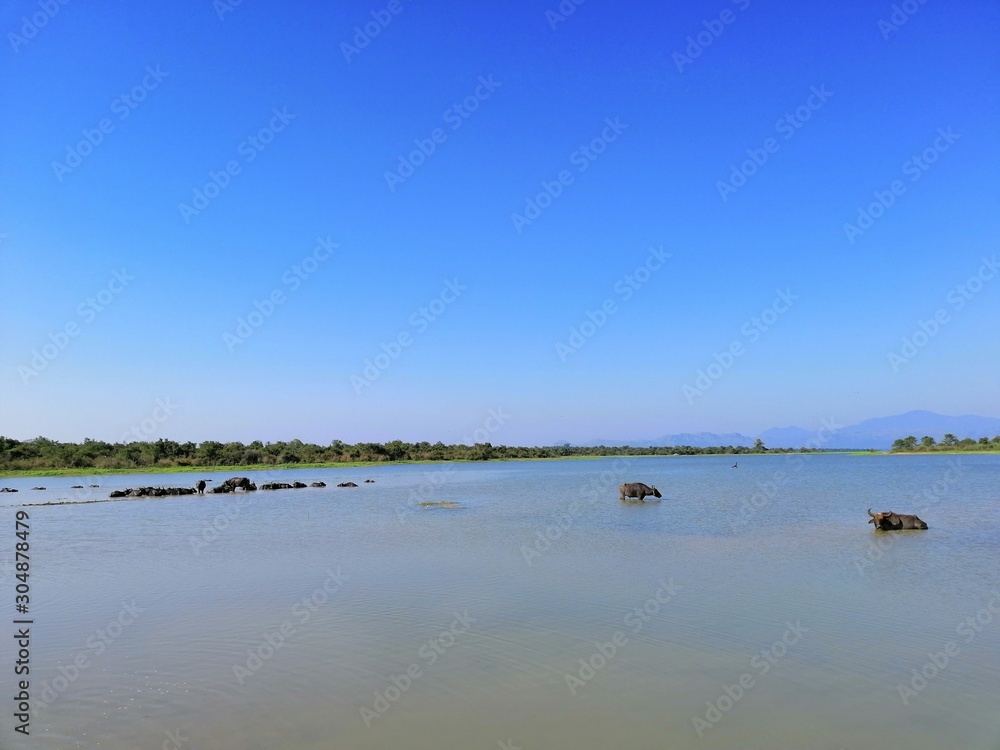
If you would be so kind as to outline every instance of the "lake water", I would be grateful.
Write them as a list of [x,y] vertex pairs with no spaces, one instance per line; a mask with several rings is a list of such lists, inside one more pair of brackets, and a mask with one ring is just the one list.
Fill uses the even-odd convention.
[[[5,750],[61,748],[227,750],[408,748],[414,750],[725,748],[781,750],[1000,749],[1000,456],[812,456],[738,456],[674,457],[405,466],[251,474],[256,481],[326,481],[327,488],[21,508],[13,504],[102,498],[124,486],[193,484],[198,474],[0,479],[21,492],[3,495],[2,588],[13,613],[15,512],[28,510],[30,529],[30,738],[14,732],[16,639],[2,638],[4,708],[0,744]],[[867,524],[867,507],[920,514],[930,530],[882,534]],[[658,485],[662,502],[620,504],[616,486],[624,480]],[[423,501],[457,500],[461,508],[418,506]],[[361,485],[351,490],[332,486],[348,479]]]

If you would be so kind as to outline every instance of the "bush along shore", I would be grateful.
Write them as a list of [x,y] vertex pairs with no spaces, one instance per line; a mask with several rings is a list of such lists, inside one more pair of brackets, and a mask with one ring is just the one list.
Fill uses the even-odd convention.
[[[41,437],[26,441],[0,436],[0,475],[76,475],[171,472],[246,471],[294,468],[338,468],[386,463],[584,458],[611,456],[671,456],[803,453],[833,453],[846,451],[805,448],[768,448],[758,439],[753,447],[732,445],[705,447],[684,445],[647,447],[625,446],[498,446],[487,442],[470,445],[399,441],[349,444],[336,440],[325,446],[295,440],[270,443],[255,441],[250,443],[209,441],[181,443],[165,439],[141,442],[117,443],[86,439],[82,443],[60,442]],[[899,438],[893,443],[890,453],[957,452],[1000,452],[1000,436],[960,439],[947,433],[940,441],[928,436]],[[884,452],[868,448],[864,453],[878,454]]]
[[946,433],[939,442],[932,436],[924,436],[918,440],[915,436],[909,436],[895,440],[891,448],[892,453],[954,452],[1000,452],[1000,435],[989,438],[984,436],[977,439],[971,438],[958,439],[954,434]]
[[428,442],[408,443],[400,441],[348,444],[335,440],[325,447],[300,441],[265,443],[256,440],[250,443],[209,441],[180,443],[164,439],[142,442],[116,443],[87,439],[80,443],[63,443],[40,437],[26,442],[0,436],[0,474],[40,475],[61,474],[81,475],[118,473],[306,468],[357,466],[396,462],[473,461],[615,456],[750,454],[790,452],[782,449],[768,450],[760,440],[754,447],[736,446],[699,447],[687,446],[638,447],[620,446],[573,446],[527,447],[497,446],[487,443],[449,445]]

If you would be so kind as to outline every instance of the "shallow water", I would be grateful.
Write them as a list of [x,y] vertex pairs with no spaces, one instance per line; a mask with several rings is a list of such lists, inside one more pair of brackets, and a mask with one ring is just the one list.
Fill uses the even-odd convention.
[[[920,749],[1000,748],[1000,456],[740,456],[738,457],[671,457],[306,470],[254,475],[255,481],[327,481],[327,488],[18,508],[14,504],[106,498],[109,491],[128,486],[191,483],[194,475],[55,477],[0,480],[20,493],[0,495],[6,519],[1,590],[14,600],[14,514],[27,509],[31,531],[31,737],[14,733],[10,699],[0,729],[0,748],[362,749],[367,748],[617,748]],[[875,533],[867,522],[867,507],[919,514],[931,527],[925,532]],[[662,490],[662,503],[620,504],[616,487],[622,481],[644,481]],[[13,638],[6,637],[1,650],[4,696],[15,690]],[[420,507],[419,501],[456,500],[462,508]],[[350,490],[332,486],[348,479],[361,485]],[[72,491],[70,485],[92,483],[101,488]]]

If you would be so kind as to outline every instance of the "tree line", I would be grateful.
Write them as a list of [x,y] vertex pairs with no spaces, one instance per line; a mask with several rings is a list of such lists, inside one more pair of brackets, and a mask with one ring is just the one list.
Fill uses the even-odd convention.
[[891,452],[926,452],[963,450],[961,451],[1000,451],[1000,435],[995,436],[991,439],[987,437],[958,439],[954,434],[946,433],[939,443],[933,436],[924,436],[919,439],[912,435],[894,440]]
[[420,442],[412,443],[396,440],[386,443],[363,442],[349,445],[337,439],[325,446],[295,440],[275,442],[178,442],[166,439],[141,442],[113,443],[87,438],[82,443],[60,442],[41,437],[25,441],[0,436],[0,471],[67,469],[123,470],[149,468],[264,466],[334,463],[420,461],[483,461],[492,460],[558,458],[584,456],[646,456],[661,455],[742,454],[788,452],[784,449],[768,450],[760,439],[751,447],[729,445],[713,447],[676,446],[644,447],[616,446],[569,446],[525,447],[477,443],[473,445]]

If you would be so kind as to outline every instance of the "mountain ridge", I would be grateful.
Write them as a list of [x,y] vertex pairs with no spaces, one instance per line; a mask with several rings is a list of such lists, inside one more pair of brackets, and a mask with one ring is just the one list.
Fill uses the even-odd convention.
[[865,449],[888,450],[896,439],[914,435],[918,440],[927,434],[938,441],[948,432],[960,439],[967,438],[993,437],[1000,434],[1000,418],[975,415],[943,415],[927,410],[912,410],[901,414],[870,418],[852,425],[846,425],[835,429],[821,428],[810,430],[796,426],[770,428],[754,436],[737,433],[718,433],[706,432],[667,434],[651,440],[598,440],[575,444],[583,446],[610,446],[627,445],[637,447],[684,445],[696,447],[731,446],[751,447],[758,438],[769,448],[800,448],[822,440],[820,447],[826,449]]

